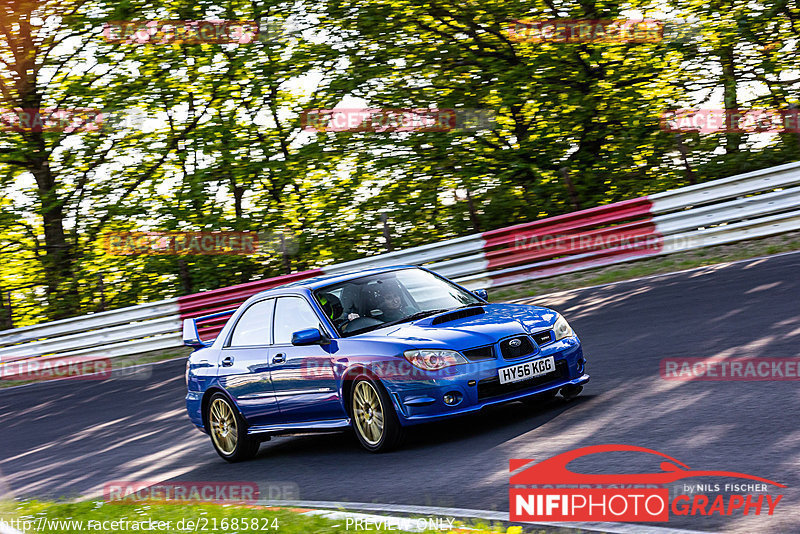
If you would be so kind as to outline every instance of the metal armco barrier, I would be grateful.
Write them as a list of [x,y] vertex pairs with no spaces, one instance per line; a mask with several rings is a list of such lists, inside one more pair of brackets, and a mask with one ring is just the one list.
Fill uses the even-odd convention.
[[[177,298],[46,323],[0,332],[0,365],[32,358],[47,360],[62,358],[99,359],[134,355],[155,350],[174,349],[182,344],[180,313]],[[8,378],[9,374],[0,366],[0,375]]]
[[[651,202],[647,197],[635,199],[589,209],[484,233],[485,242],[484,253],[488,261],[488,271],[494,286],[526,279],[538,278],[602,264],[606,261],[642,257],[660,252],[661,245],[651,214]],[[469,284],[476,274],[459,281]]]
[[[0,363],[31,358],[75,356],[115,357],[181,346],[180,321],[234,308],[250,296],[266,289],[324,274],[336,274],[373,267],[401,264],[421,264],[472,289],[494,287],[650,257],[779,234],[800,229],[800,163],[792,163],[669,191],[490,231],[273,278],[260,280],[153,303],[0,332]],[[202,339],[214,339],[227,318],[221,317],[200,325]]]

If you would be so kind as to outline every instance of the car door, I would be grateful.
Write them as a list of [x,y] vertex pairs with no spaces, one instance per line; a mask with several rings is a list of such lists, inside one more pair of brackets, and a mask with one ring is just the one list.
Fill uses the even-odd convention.
[[325,331],[318,316],[307,300],[301,296],[285,296],[277,299],[274,317],[273,343],[270,354],[272,380],[282,417],[286,423],[297,423],[345,418],[345,414],[340,398],[337,381],[334,374],[330,351],[333,344],[293,346],[291,342],[293,333],[304,329],[317,328],[325,335]]
[[275,298],[253,302],[239,317],[221,351],[219,362],[219,371],[220,383],[233,398],[240,408],[243,415],[250,425],[256,426],[279,423],[280,413],[272,383],[269,361],[269,352],[271,341],[271,330]]

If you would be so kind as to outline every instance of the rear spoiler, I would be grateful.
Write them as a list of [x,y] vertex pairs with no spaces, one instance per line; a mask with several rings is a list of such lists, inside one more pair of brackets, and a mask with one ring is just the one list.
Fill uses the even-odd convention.
[[232,315],[237,310],[235,309],[229,310],[208,315],[195,318],[188,318],[183,320],[183,341],[184,345],[198,349],[211,345],[214,341],[202,341],[200,338],[197,323],[203,321]]

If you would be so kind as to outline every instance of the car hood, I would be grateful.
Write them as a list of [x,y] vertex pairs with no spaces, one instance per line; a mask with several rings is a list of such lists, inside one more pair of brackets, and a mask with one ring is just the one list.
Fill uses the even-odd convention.
[[436,319],[451,312],[439,314],[416,321],[379,329],[353,337],[358,339],[402,343],[415,348],[446,348],[461,350],[493,344],[503,338],[515,335],[535,332],[552,326],[556,318],[556,312],[547,308],[526,305],[504,304],[488,304],[481,307],[485,312],[472,316],[448,321],[437,324],[433,324]]

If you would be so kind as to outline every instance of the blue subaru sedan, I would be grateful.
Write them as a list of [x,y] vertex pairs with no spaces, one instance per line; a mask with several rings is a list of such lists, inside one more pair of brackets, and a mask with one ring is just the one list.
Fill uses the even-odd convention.
[[583,371],[586,363],[579,340],[564,317],[549,308],[515,304],[488,304],[485,290],[469,291],[425,268],[400,266],[309,279],[261,292],[235,310],[213,343],[200,342],[195,319],[184,320],[184,343],[195,348],[187,363],[187,411],[194,425],[210,435],[214,448],[223,459],[235,462],[255,456],[261,442],[279,434],[352,428],[361,445],[370,452],[386,451],[398,444],[406,427],[469,413],[490,405],[519,400],[536,404],[559,393],[568,400],[578,395],[590,377]]

